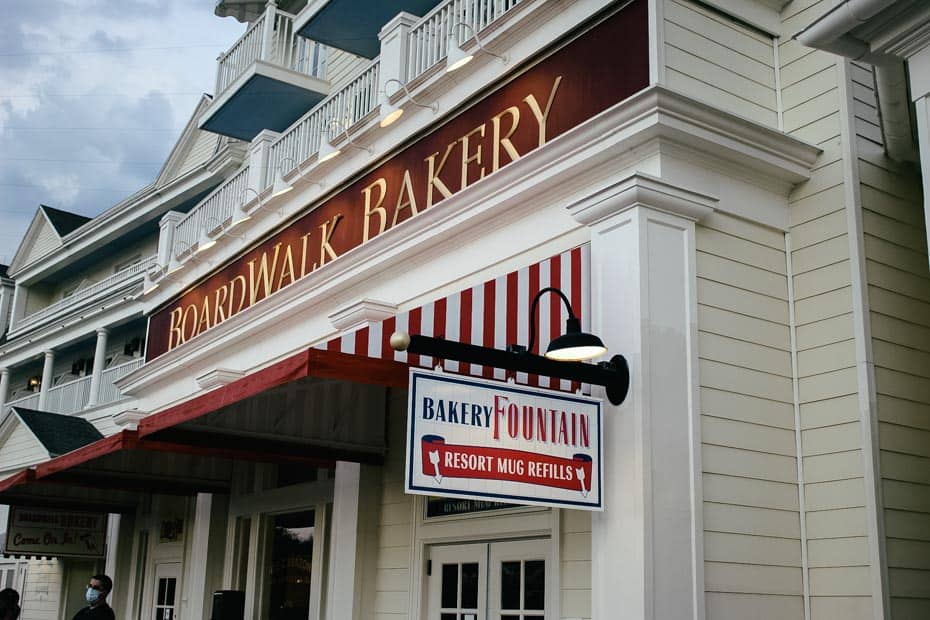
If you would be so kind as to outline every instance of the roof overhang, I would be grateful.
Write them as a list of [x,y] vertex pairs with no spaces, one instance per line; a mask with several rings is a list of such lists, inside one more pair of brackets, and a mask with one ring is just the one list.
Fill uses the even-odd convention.
[[199,122],[201,129],[243,140],[248,142],[266,128],[281,133],[326,97],[330,90],[329,82],[300,73],[263,61],[255,61],[239,78],[219,95],[204,113]]
[[294,29],[299,35],[371,60],[380,54],[379,33],[384,26],[401,11],[422,17],[438,4],[440,0],[311,0],[295,19]]

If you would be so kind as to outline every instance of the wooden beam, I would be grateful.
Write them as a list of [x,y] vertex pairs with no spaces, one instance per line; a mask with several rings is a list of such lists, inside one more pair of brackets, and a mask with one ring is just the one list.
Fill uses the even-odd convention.
[[14,487],[27,484],[35,479],[35,468],[28,468],[19,472],[0,481],[0,493],[4,493]]
[[66,454],[52,459],[36,466],[36,478],[43,478],[88,462],[106,455],[126,448],[128,444],[136,440],[136,432],[131,430],[124,430],[116,434],[102,439]]

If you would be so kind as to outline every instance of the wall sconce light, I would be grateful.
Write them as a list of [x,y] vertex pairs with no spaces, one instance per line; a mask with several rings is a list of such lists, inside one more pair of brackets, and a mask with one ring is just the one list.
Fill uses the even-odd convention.
[[149,294],[155,290],[160,286],[160,279],[157,279],[160,269],[156,267],[155,269],[149,269],[145,271],[144,276],[143,288],[140,296],[144,296]]
[[233,218],[233,220],[227,230],[229,230],[242,223],[251,219],[251,211],[248,207],[249,201],[245,199],[248,192],[255,194],[255,197],[258,201],[258,205],[255,210],[261,209],[262,205],[262,198],[258,191],[248,187],[242,191],[240,203]]
[[536,355],[530,352],[535,339],[535,328],[529,349],[511,344],[506,351],[447,340],[443,338],[396,332],[391,336],[390,343],[393,349],[428,356],[439,359],[448,359],[462,362],[586,383],[605,387],[608,400],[616,406],[624,401],[629,390],[630,376],[628,363],[622,355],[614,355],[609,361],[594,364],[577,361],[605,354],[607,350],[598,336],[583,333],[566,297],[560,290],[549,287],[538,293],[531,307],[531,326],[539,297],[546,292],[558,292],[569,307],[569,317],[566,334],[554,339],[549,345],[546,356]]
[[[170,263],[173,263],[165,275],[167,277],[181,270],[184,264],[178,257],[179,253],[178,246],[182,244],[186,246],[181,252],[190,252],[195,246],[184,240],[178,240],[172,248],[171,259]],[[195,252],[191,252],[190,259],[196,262],[197,259],[194,256]]]
[[552,293],[560,297],[570,315],[566,321],[565,334],[551,340],[544,355],[546,358],[558,361],[585,361],[607,354],[607,348],[598,336],[580,331],[580,322],[574,314],[569,300],[561,290],[555,287],[547,287],[542,289],[537,293],[532,301],[530,311],[530,340],[527,348],[514,344],[508,345],[508,350],[520,353],[532,351],[536,337],[536,311],[539,300],[544,293]]
[[396,105],[390,104],[390,98],[386,91],[388,84],[392,83],[396,83],[405,94],[408,100],[415,105],[419,107],[432,109],[433,113],[438,112],[438,104],[434,103],[429,105],[420,103],[415,100],[404,83],[397,79],[391,78],[386,81],[384,85],[386,90],[381,93],[380,108],[380,119],[379,123],[380,127],[384,128],[390,125],[400,118],[404,111],[403,107]]
[[41,386],[41,376],[33,376],[28,379],[27,386],[28,390],[34,391]]
[[372,153],[372,148],[355,143],[349,135],[348,130],[349,122],[347,118],[340,122],[338,119],[332,118],[329,123],[329,128],[322,131],[321,142],[318,151],[317,163],[321,163],[332,159],[341,153],[342,149],[333,145],[329,138],[333,125],[342,125],[340,132],[344,133],[347,145],[357,149]]
[[465,28],[471,32],[476,44],[477,48],[481,51],[499,59],[506,65],[509,60],[507,56],[494,53],[488,50],[481,42],[475,29],[470,24],[463,22],[457,22],[451,26],[448,42],[446,72],[452,72],[464,66],[474,58],[474,54],[465,52],[461,47],[456,36],[459,28]]
[[[299,161],[291,157],[284,157],[277,165],[275,179],[272,188],[271,198],[279,196],[291,191],[296,180],[289,182],[285,181],[283,177],[284,171],[284,163],[288,161],[292,162],[298,169],[298,178],[304,177],[304,172]],[[322,183],[314,183],[319,186],[322,187]]]
[[[225,227],[223,225],[226,220],[221,220],[217,217],[209,216],[204,219],[204,224],[201,230],[201,234],[197,244],[197,248],[194,254],[199,254],[217,244],[218,237],[224,234],[228,234],[228,230],[233,226]],[[208,225],[211,221],[216,223],[212,228]],[[212,236],[211,231],[216,231]]]

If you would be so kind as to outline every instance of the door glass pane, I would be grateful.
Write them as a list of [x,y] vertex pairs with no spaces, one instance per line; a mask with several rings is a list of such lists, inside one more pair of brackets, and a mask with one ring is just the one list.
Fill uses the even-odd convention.
[[461,565],[462,573],[462,600],[461,607],[467,609],[476,609],[478,605],[478,563],[465,563]]
[[269,620],[306,620],[309,616],[310,586],[314,530],[314,510],[273,516],[272,521],[272,541],[270,558],[269,593]]
[[545,607],[544,603],[545,595],[545,562],[542,560],[533,560],[525,562],[524,568],[525,572],[524,595],[524,609],[529,610],[543,610]]
[[458,564],[443,564],[442,570],[441,606],[444,608],[454,608],[458,607]]
[[157,605],[163,605],[165,604],[167,585],[167,579],[161,578],[163,579],[159,579],[158,586]]
[[520,602],[521,586],[521,562],[517,561],[501,562],[501,609],[510,610],[519,610],[521,607]]
[[165,604],[173,606],[175,603],[175,598],[176,578],[171,578],[167,580],[168,582],[166,590]]

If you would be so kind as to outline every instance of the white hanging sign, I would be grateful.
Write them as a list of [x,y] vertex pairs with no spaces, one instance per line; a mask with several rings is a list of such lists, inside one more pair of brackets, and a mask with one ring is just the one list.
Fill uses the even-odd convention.
[[410,372],[405,492],[425,495],[468,498],[602,511],[602,403],[598,399],[548,390],[412,368]]

